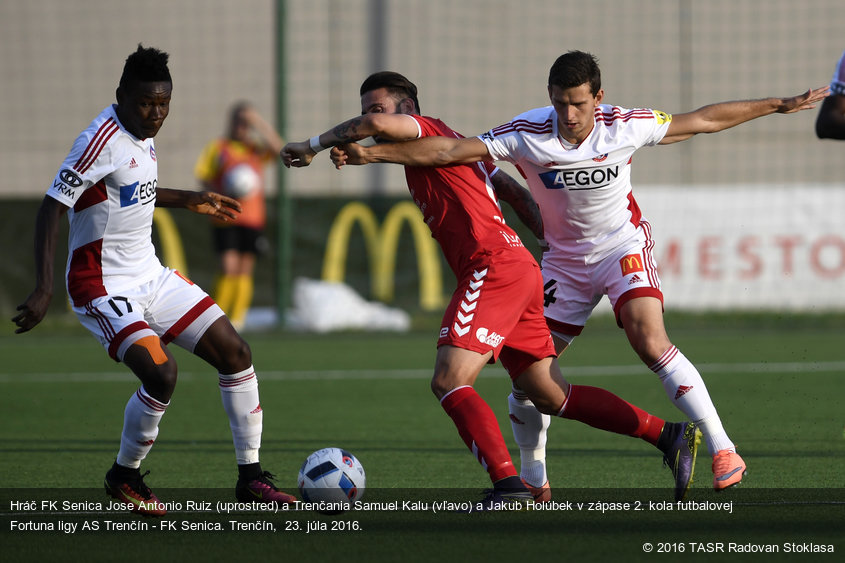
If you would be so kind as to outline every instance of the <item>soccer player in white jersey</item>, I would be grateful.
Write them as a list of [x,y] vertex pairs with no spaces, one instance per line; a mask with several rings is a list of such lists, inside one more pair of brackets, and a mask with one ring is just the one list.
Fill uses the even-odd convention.
[[126,404],[120,447],[113,466],[105,476],[106,492],[144,515],[162,516],[167,509],[145,484],[139,468],[158,435],[160,421],[169,404],[177,380],[177,365],[167,346],[171,342],[192,352],[216,368],[223,405],[230,421],[239,473],[235,494],[239,500],[289,504],[296,499],[276,489],[269,473],[260,469],[259,456],[263,413],[259,403],[258,386],[249,348],[220,309],[205,292],[177,271],[161,266],[151,239],[154,206],[178,207],[230,221],[240,209],[236,200],[211,192],[183,191],[158,187],[157,160],[153,139],[168,115],[172,89],[167,52],[141,46],[127,58],[116,94],[117,103],[104,109],[77,138],[41,204],[35,225],[36,285],[13,319],[19,334],[34,328],[47,313],[53,290],[53,264],[60,219],[66,214],[70,225],[66,285],[73,309],[82,324],[99,340],[113,360],[125,363],[142,383]]
[[[368,147],[352,144],[332,149],[335,165],[391,162],[412,166],[445,166],[482,160],[505,160],[516,164],[525,176],[542,215],[548,249],[542,261],[546,298],[546,315],[558,353],[562,353],[579,333],[604,293],[608,295],[618,321],[641,360],[657,374],[673,404],[700,427],[713,459],[714,488],[718,491],[740,483],[747,467],[724,429],[701,376],[691,362],[669,341],[663,322],[663,298],[652,249],[651,229],[641,214],[631,191],[630,172],[632,153],[642,146],[679,142],[699,133],[717,132],[771,113],[791,113],[812,108],[829,93],[827,87],[792,97],[718,103],[675,116],[650,109],[627,109],[602,103],[604,96],[597,59],[588,53],[572,51],[559,57],[551,67],[548,90],[551,106],[530,110],[478,137],[462,139],[431,137],[395,144],[381,144]],[[515,436],[523,462],[521,477],[533,487],[546,481],[544,442],[548,420],[537,411],[519,388],[508,397]]]
[[828,139],[845,140],[845,52],[843,52],[836,66],[830,85],[831,94],[821,105],[815,126],[817,136],[821,139]]

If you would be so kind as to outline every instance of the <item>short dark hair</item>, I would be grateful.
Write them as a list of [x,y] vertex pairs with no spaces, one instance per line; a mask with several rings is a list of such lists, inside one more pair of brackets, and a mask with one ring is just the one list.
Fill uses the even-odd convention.
[[146,48],[139,44],[137,50],[127,57],[120,80],[119,86],[123,88],[141,82],[173,82],[168,67],[169,54],[152,47]]
[[359,95],[363,96],[366,93],[381,88],[386,88],[389,93],[405,98],[409,98],[414,102],[417,113],[420,113],[420,106],[417,95],[417,86],[404,76],[398,73],[390,71],[381,71],[370,75],[362,84],[360,90]]
[[554,86],[564,89],[573,88],[589,82],[592,95],[597,94],[601,88],[601,75],[597,59],[594,55],[580,51],[574,50],[566,53],[557,58],[550,70],[548,83],[549,87]]

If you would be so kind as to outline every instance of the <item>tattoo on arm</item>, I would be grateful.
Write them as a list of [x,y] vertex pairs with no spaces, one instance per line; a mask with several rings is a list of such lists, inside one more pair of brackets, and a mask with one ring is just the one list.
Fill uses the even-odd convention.
[[501,170],[492,177],[492,182],[498,197],[510,205],[522,223],[527,226],[538,239],[544,238],[543,223],[539,208],[528,190],[507,174]]
[[360,128],[363,122],[363,117],[355,117],[336,126],[331,132],[342,142],[362,140],[370,135],[360,134]]

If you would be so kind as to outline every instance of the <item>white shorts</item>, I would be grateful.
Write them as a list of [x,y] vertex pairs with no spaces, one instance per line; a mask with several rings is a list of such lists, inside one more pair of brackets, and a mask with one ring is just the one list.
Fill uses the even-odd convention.
[[643,220],[634,237],[612,253],[593,264],[585,264],[583,259],[556,259],[552,262],[543,259],[544,298],[545,317],[552,333],[568,341],[580,334],[592,312],[603,296],[608,296],[620,328],[619,309],[632,298],[651,296],[663,301],[656,264],[652,252],[654,243],[651,237],[650,225]]
[[113,359],[121,362],[127,349],[142,337],[156,335],[166,344],[171,342],[191,352],[205,332],[224,312],[205,291],[175,270],[162,268],[161,274],[151,281],[140,286],[115,294],[99,297],[80,307],[72,307],[80,321],[101,343]]

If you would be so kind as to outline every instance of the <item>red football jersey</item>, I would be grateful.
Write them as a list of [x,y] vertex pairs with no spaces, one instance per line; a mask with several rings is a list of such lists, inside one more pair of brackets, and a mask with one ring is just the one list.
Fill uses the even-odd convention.
[[[518,235],[505,223],[501,209],[490,179],[499,170],[491,163],[480,162],[442,168],[405,166],[406,179],[412,198],[420,209],[433,237],[440,245],[449,264],[459,279],[463,278],[471,263],[480,256],[502,251],[525,253],[532,260],[530,253],[525,249]],[[421,137],[432,136],[463,137],[436,118],[413,115],[421,130]]]

